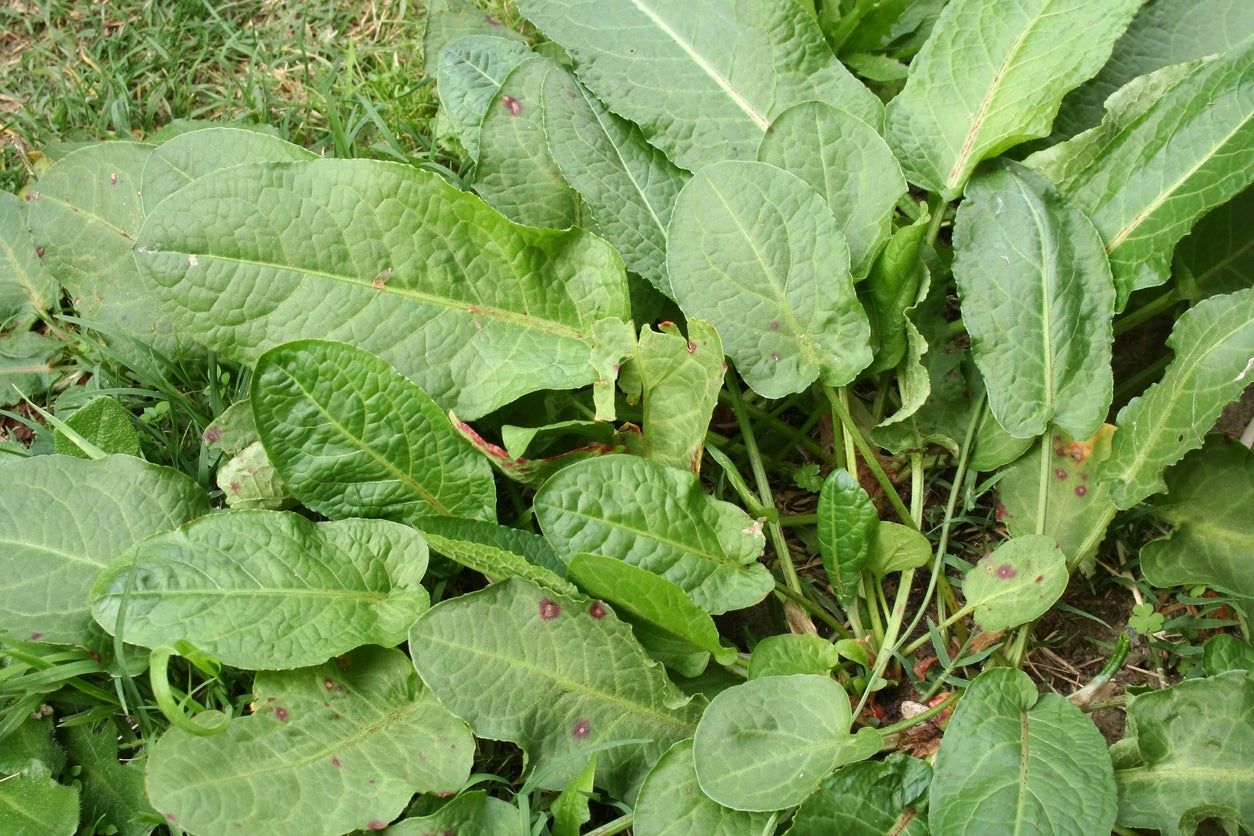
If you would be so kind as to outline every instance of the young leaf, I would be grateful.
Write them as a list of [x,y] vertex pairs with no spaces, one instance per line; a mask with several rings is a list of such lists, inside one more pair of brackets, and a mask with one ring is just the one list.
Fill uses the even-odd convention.
[[1254,237],[1248,234],[1249,219],[1254,216],[1254,187],[1247,187],[1241,194],[1205,215],[1176,248],[1173,263],[1173,275],[1176,290],[1183,298],[1195,303],[1216,294],[1236,292],[1248,286],[1254,273]]
[[1193,833],[1202,818],[1215,817],[1230,823],[1227,832],[1254,828],[1254,729],[1249,721],[1254,701],[1254,676],[1241,670],[1209,678],[1186,680],[1163,690],[1132,696],[1128,703],[1128,738],[1112,746],[1119,797],[1118,823],[1124,827],[1157,829],[1165,836]]
[[581,827],[592,819],[589,804],[590,796],[593,791],[593,784],[596,768],[597,756],[594,752],[585,768],[553,801],[549,808],[553,819],[552,836],[580,836]]
[[197,484],[181,473],[127,456],[111,456],[94,461],[62,456],[36,456],[6,466],[0,485],[0,543],[4,544],[0,575],[0,632],[32,640],[66,644],[86,643],[92,630],[89,591],[100,570],[117,555],[149,535],[172,528],[209,512],[207,497]]
[[971,180],[955,223],[953,271],[962,301],[963,321],[971,337],[972,354],[986,384],[989,409],[1009,435],[1025,439],[1043,434],[1051,421],[1074,436],[1090,436],[1104,420],[1112,397],[1111,347],[1115,292],[1102,241],[1086,217],[1063,203],[1051,184],[1039,173],[1010,161]]
[[522,747],[545,788],[560,789],[576,776],[594,747],[616,741],[633,741],[599,750],[597,784],[624,799],[632,797],[651,764],[672,744],[692,735],[699,709],[685,698],[632,637],[630,629],[599,603],[556,595],[526,581],[517,578],[436,605],[413,625],[410,641],[411,654],[420,675],[444,705],[469,722],[478,737],[513,741]]
[[447,517],[422,517],[412,524],[422,533],[432,549],[457,563],[480,573],[494,581],[517,576],[567,596],[578,596],[579,589],[566,580],[566,565],[543,539],[530,533],[481,521]]
[[1162,379],[1120,410],[1110,459],[1101,478],[1113,481],[1111,497],[1117,507],[1125,510],[1165,488],[1162,472],[1198,446],[1222,410],[1246,388],[1254,360],[1254,287],[1236,293],[1212,297],[1195,306],[1178,319],[1166,344],[1176,352]]
[[547,539],[559,554],[569,557],[581,552],[607,554],[658,574],[679,585],[707,612],[715,614],[751,606],[768,594],[774,584],[768,569],[757,561],[766,543],[760,527],[738,507],[709,497],[693,473],[666,467],[632,456],[620,455],[590,459],[567,467],[548,481],[535,497],[534,512]]
[[660,293],[671,295],[665,260],[667,230],[675,200],[690,175],[668,160],[660,150],[648,144],[640,128],[614,114],[564,70],[549,72],[543,87],[544,124],[549,148],[563,175],[583,199],[600,232],[620,252],[628,269],[644,278]]
[[471,161],[478,161],[480,126],[493,103],[499,99],[502,84],[510,72],[533,54],[525,43],[490,35],[467,35],[447,44],[439,58],[438,86],[442,113],[453,125]]
[[677,743],[663,755],[645,779],[640,791],[634,813],[633,830],[635,836],[760,836],[765,833],[771,818],[770,814],[737,811],[719,805],[702,792],[698,783],[693,756],[693,741],[689,739]]
[[680,4],[643,0],[522,0],[517,6],[541,31],[564,47],[573,57],[581,79],[609,109],[640,125],[646,138],[681,166],[692,171],[725,159],[751,159],[774,118],[793,104],[816,99],[841,107],[870,124],[879,124],[882,110],[880,102],[833,58],[812,15],[796,3],[746,3],[739,0],[693,0]]
[[250,363],[274,345],[300,338],[348,339],[360,348],[380,354],[444,406],[467,418],[479,417],[525,393],[600,383],[598,390],[611,391],[614,365],[632,349],[627,290],[621,261],[604,242],[580,230],[564,232],[519,227],[433,173],[379,161],[325,159],[302,163],[271,163],[233,167],[198,180],[169,198],[145,223],[135,254],[152,287],[154,303],[169,311],[178,327],[226,356]]
[[[65,423],[75,432],[108,454],[123,454],[137,457],[141,456],[139,440],[128,413],[114,398],[107,396],[97,396],[90,400],[66,419]],[[54,449],[59,454],[88,458],[71,439],[58,430],[54,434]]]
[[930,833],[934,836],[957,836],[973,832],[1027,832],[1074,836],[1108,833],[1115,821],[1116,797],[1111,763],[1102,734],[1079,709],[1063,697],[1053,694],[1040,695],[1027,675],[1013,668],[993,668],[979,675],[968,688],[949,723],[936,757],[928,807]]
[[699,473],[706,433],[725,377],[725,364],[722,343],[716,330],[707,322],[696,318],[687,320],[688,338],[684,337],[673,323],[662,323],[658,332],[650,328],[643,329],[631,364],[641,383],[643,400],[643,456],[662,465]]
[[755,679],[766,676],[784,676],[798,674],[827,675],[840,662],[841,656],[835,644],[817,636],[785,633],[765,637],[754,646],[748,665],[748,679]]
[[727,353],[749,386],[764,397],[777,398],[801,391],[818,379],[831,386],[844,386],[870,363],[869,324],[850,280],[848,249],[837,223],[822,197],[796,176],[768,164],[753,162],[725,162],[706,167],[682,189],[669,228],[667,264],[675,299],[687,316],[704,318],[717,327]]
[[873,259],[891,231],[891,221],[897,200],[905,194],[907,186],[900,167],[886,143],[874,129],[852,114],[821,102],[808,101],[786,110],[775,119],[758,148],[757,159],[794,173],[805,181],[826,200],[849,244],[853,274],[858,277],[866,275]]
[[430,0],[426,5],[426,22],[423,42],[424,76],[436,77],[445,48],[464,36],[475,35],[489,35],[521,42],[526,41],[522,34],[505,25],[498,19],[481,11],[472,0]]
[[388,827],[387,832],[393,836],[435,836],[439,834],[490,834],[494,836],[529,836],[529,831],[520,824],[518,810],[509,803],[488,795],[482,789],[462,793],[435,812],[425,816],[406,818]]
[[464,723],[450,715],[418,680],[408,659],[400,651],[369,646],[325,665],[286,672],[258,674],[254,686],[254,714],[231,720],[223,732],[210,736],[198,736],[176,727],[165,733],[152,748],[147,769],[147,791],[154,806],[172,824],[196,833],[266,832],[271,833],[344,833],[351,830],[381,830],[402,811],[415,792],[455,792],[470,775],[475,742]]
[[295,499],[275,468],[261,442],[255,441],[233,456],[220,467],[215,477],[216,484],[223,492],[226,505],[234,510],[282,510],[295,504]]
[[414,619],[429,606],[429,596],[420,582],[427,565],[427,544],[409,527],[382,520],[347,520],[317,524],[295,514],[264,511],[240,511],[214,514],[170,532],[148,538],[121,555],[102,572],[92,590],[92,615],[111,635],[117,629],[119,611],[125,601],[124,640],[150,648],[185,640],[229,665],[254,670],[290,669],[315,664],[364,644],[395,645],[403,639]]
[[841,770],[824,780],[818,792],[806,799],[797,811],[785,836],[827,836],[838,833],[844,836],[927,836],[926,820],[918,812],[927,799],[927,792],[931,777],[931,767],[924,761],[894,752],[884,760],[858,763]]
[[869,550],[865,569],[879,579],[890,573],[901,572],[926,565],[932,556],[931,545],[925,536],[913,528],[893,522],[881,521],[875,528],[869,543]]
[[910,181],[950,200],[958,196],[977,163],[1026,140],[1047,135],[1064,94],[1097,72],[1107,59],[1113,45],[1138,8],[1141,0],[1114,0],[1096,5],[1086,0],[1027,0],[1011,3],[988,3],[983,0],[954,0],[943,11],[933,33],[912,64],[906,87],[887,107],[886,134]]
[[819,495],[817,532],[823,565],[833,590],[843,603],[858,597],[861,573],[869,555],[870,546],[880,522],[874,504],[856,479],[845,469],[835,469],[823,482]]
[[139,818],[155,814],[145,792],[143,762],[119,763],[115,725],[110,722],[98,731],[86,725],[66,726],[61,735],[71,759],[78,769],[77,778],[81,785],[82,821],[95,823],[98,829],[113,827],[119,836],[148,836],[154,825]]
[[59,291],[56,281],[44,266],[26,225],[26,210],[21,199],[7,192],[0,192],[0,329],[14,320],[26,320],[33,315],[48,310],[56,303]]
[[249,392],[259,437],[286,486],[308,507],[332,519],[356,516],[410,522],[421,516],[442,515],[486,519],[495,518],[495,488],[490,465],[459,436],[442,410],[425,392],[376,355],[343,343],[307,340],[280,345],[259,357]]
[[914,223],[899,229],[891,236],[869,272],[861,297],[869,315],[875,348],[875,360],[869,368],[873,373],[897,367],[912,341],[923,344],[917,354],[920,358],[928,345],[906,314],[923,303],[927,296],[927,269],[922,262],[921,249],[925,242],[931,216],[925,210]]
[[1167,494],[1155,513],[1173,526],[1169,537],[1150,542],[1141,549],[1141,568],[1146,579],[1156,587],[1200,584],[1218,587],[1254,600],[1254,574],[1250,561],[1254,548],[1254,515],[1249,512],[1254,492],[1254,455],[1241,444],[1230,442],[1220,436],[1213,436],[1203,449],[1190,455],[1166,474]]
[[694,741],[694,760],[701,789],[717,803],[740,811],[780,811],[801,802],[838,765],[867,758],[879,749],[879,735],[872,730],[855,736],[850,733],[851,709],[848,696],[838,683],[825,676],[793,675],[758,678],[724,691],[713,699],[698,724]]
[[1025,535],[1004,542],[995,550],[983,558],[966,574],[963,584],[963,594],[978,626],[985,632],[998,632],[1030,622],[1044,614],[1062,595],[1068,582],[1067,560],[1052,538],[1041,535]]

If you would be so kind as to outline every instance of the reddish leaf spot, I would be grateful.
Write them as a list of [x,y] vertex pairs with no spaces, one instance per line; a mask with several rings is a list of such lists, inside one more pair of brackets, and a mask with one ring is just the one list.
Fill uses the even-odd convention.
[[45,253],[45,248],[41,245],[36,247],[36,253],[38,257],[42,258]]
[[447,798],[452,796],[455,794],[451,791],[438,791],[435,793],[438,797],[443,798]]
[[604,617],[606,613],[606,610],[602,602],[598,600],[593,602],[589,607],[589,614],[595,619],[600,619]]
[[556,619],[560,612],[560,606],[555,602],[547,598],[543,598],[539,604],[539,614],[541,619],[545,621],[550,621]]
[[40,640],[42,636],[42,632],[32,632],[29,637],[29,641],[36,641]]
[[1087,488],[1083,485],[1075,487],[1074,492],[1077,497],[1082,498],[1087,494]]
[[770,329],[773,331],[779,331],[781,327],[780,322],[776,321],[772,321],[770,324]]
[[501,100],[504,107],[507,109],[511,116],[516,117],[520,115],[522,111],[522,103],[517,99],[509,95],[503,95]]
[[212,427],[203,434],[202,439],[207,443],[216,443],[222,438],[223,430],[219,427]]
[[322,684],[324,688],[327,692],[335,692],[341,690],[341,689],[338,683],[330,677],[325,677]]
[[687,352],[691,355],[695,355],[697,350],[697,346],[695,342],[689,340],[686,344]]
[[275,706],[274,712],[277,719],[282,722],[288,720],[289,713],[286,709],[280,706]]
[[1034,583],[1041,583],[1043,580],[1043,575],[1039,575],[1034,579]]
[[232,493],[237,494],[241,492],[241,486],[236,482],[232,482],[229,487]]
[[1009,579],[1013,578],[1017,575],[1017,571],[1009,564],[1003,564],[996,569],[996,577],[1003,579]]
[[1009,515],[1004,505],[999,502],[996,507],[995,514],[996,521],[1002,521]]
[[375,820],[368,823],[365,828],[366,830],[379,831],[386,829],[387,825],[385,822]]
[[339,768],[342,764],[341,760],[336,756],[331,756],[330,761],[333,766]]
[[164,817],[169,823],[173,824],[176,822],[176,818],[173,813],[166,812],[168,813],[164,813]]
[[1064,480],[1067,478],[1067,474],[1065,470],[1061,468],[1057,468],[1059,469],[1055,469],[1054,474],[1059,480]]
[[1066,457],[1066,451],[1061,447],[1055,447],[1054,450],[1055,455],[1059,457]]
[[571,732],[571,736],[578,740],[586,739],[590,731],[590,726],[589,721],[585,719],[581,719],[572,726]]

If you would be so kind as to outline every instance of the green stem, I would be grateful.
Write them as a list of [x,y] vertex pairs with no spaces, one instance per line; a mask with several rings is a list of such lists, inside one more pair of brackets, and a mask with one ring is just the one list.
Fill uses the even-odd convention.
[[201,736],[210,736],[223,731],[230,719],[230,715],[220,711],[206,711],[195,717],[187,715],[180,704],[174,699],[168,680],[168,663],[171,656],[176,654],[174,649],[166,646],[159,646],[150,652],[150,681],[154,697],[160,710],[172,724],[194,735]]
[[929,708],[925,711],[908,719],[903,720],[880,729],[881,735],[885,737],[896,734],[928,721],[951,707],[960,697],[960,692],[955,691],[949,695],[935,706]]
[[886,629],[883,642],[879,646],[874,667],[867,681],[866,687],[853,714],[854,719],[860,716],[876,685],[881,678],[895,652],[895,647],[901,632],[901,628],[915,572],[913,568],[903,573],[900,579],[892,613]]
[[632,826],[633,820],[633,814],[629,813],[587,832],[584,836],[614,836],[627,830]]
[[776,593],[795,602],[810,615],[818,618],[826,624],[843,638],[855,638],[848,629],[825,609],[812,601],[802,593],[796,592],[777,582],[775,586]]
[[876,479],[888,500],[901,520],[906,524],[918,530],[917,526],[872,449],[841,399],[831,387],[824,384],[823,389],[827,396],[833,412],[833,416],[848,432],[864,461]]
[[[797,428],[768,411],[749,403],[744,403],[745,409],[756,419],[768,422],[774,431],[784,435],[788,438],[790,443],[796,443],[803,446],[813,455],[822,456],[822,445],[800,432]],[[728,405],[732,405],[732,398],[727,391],[720,393],[719,400]]]
[[1082,708],[1087,707],[1098,693],[1114,676],[1125,661],[1130,649],[1130,639],[1128,633],[1124,632],[1119,635],[1115,648],[1110,659],[1100,672],[1086,685],[1069,696],[1068,699]]
[[790,527],[816,525],[818,520],[817,514],[802,514],[798,515],[780,515],[780,522],[781,526]]
[[1035,532],[1038,536],[1045,533],[1050,471],[1050,459],[1048,454],[1050,449],[1047,436],[1042,436],[1040,443],[1040,449],[1041,463],[1039,471],[1038,490],[1038,503],[1036,519]]
[[1116,387],[1113,398],[1114,403],[1122,402],[1143,391],[1150,382],[1157,379],[1164,369],[1173,358],[1173,354],[1167,353],[1153,362],[1137,370]]
[[[970,614],[974,608],[964,606],[956,611],[940,623],[936,625],[936,629],[943,630]],[[901,651],[902,655],[908,655],[914,652],[929,640],[930,633],[926,633],[914,641],[902,648]]]
[[1115,337],[1117,337],[1162,313],[1172,306],[1183,300],[1175,290],[1170,290],[1157,297],[1144,305],[1116,320],[1113,327]]

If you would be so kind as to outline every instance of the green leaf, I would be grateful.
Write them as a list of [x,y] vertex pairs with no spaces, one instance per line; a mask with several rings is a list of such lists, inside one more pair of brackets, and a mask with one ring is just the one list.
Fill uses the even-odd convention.
[[230,457],[241,452],[250,445],[260,440],[254,419],[251,402],[246,398],[229,406],[211,422],[202,435],[202,441],[209,450],[221,451]]
[[408,527],[382,520],[349,520],[316,524],[296,514],[265,511],[216,512],[179,529],[148,538],[118,557],[101,574],[92,590],[92,615],[112,635],[117,628],[120,608],[125,606],[123,636],[128,643],[151,648],[183,640],[233,666],[254,670],[290,669],[315,664],[365,644],[394,645],[402,641],[415,618],[429,606],[429,596],[420,583],[427,566],[427,547],[421,536]]
[[1254,672],[1254,646],[1229,634],[1218,634],[1207,640],[1203,649],[1203,667],[1210,677],[1229,671],[1239,671]]
[[693,740],[684,740],[674,745],[656,764],[642,785],[634,812],[633,829],[635,836],[759,836],[766,832],[771,818],[771,814],[736,811],[719,805],[702,792],[698,783],[693,756]]
[[1114,0],[1095,6],[1086,0],[1026,0],[1014,3],[988,3],[983,0],[955,0],[947,5],[927,42],[913,62],[906,86],[887,108],[886,135],[911,182],[950,199],[957,197],[977,164],[1029,139],[1047,135],[1064,94],[1097,72],[1138,7],[1141,0]]
[[546,538],[560,555],[569,557],[581,552],[606,554],[655,573],[679,585],[703,609],[714,614],[752,606],[768,594],[775,584],[767,568],[756,561],[766,546],[760,527],[740,508],[707,495],[695,475],[632,456],[618,455],[586,460],[568,467],[551,478],[535,496],[534,511]]
[[669,161],[662,151],[648,144],[640,128],[609,111],[567,72],[560,70],[549,73],[543,87],[544,124],[549,149],[564,178],[581,195],[600,232],[620,252],[628,269],[641,276],[662,294],[671,294],[665,264],[666,234],[675,200],[690,175]]
[[81,785],[82,821],[96,823],[97,828],[111,826],[122,836],[145,836],[155,828],[152,822],[141,819],[155,814],[145,792],[143,762],[119,763],[115,726],[108,723],[98,730],[85,725],[66,726],[61,733],[72,762],[78,767],[77,778]]
[[976,624],[986,632],[998,632],[1030,622],[1041,616],[1059,599],[1066,588],[1068,579],[1067,562],[1053,538],[1041,535],[1025,535],[1005,541],[968,571],[963,581],[963,593]]
[[522,747],[545,789],[560,789],[573,779],[596,747],[616,741],[636,741],[599,750],[597,785],[624,799],[630,799],[652,763],[673,743],[692,735],[699,710],[666,677],[661,667],[650,660],[625,626],[604,605],[554,594],[516,578],[436,605],[415,623],[410,638],[411,655],[421,676],[444,705],[468,722],[480,738],[513,741]]
[[1254,364],[1254,287],[1236,293],[1211,297],[1189,310],[1177,320],[1166,344],[1176,352],[1162,379],[1120,410],[1111,454],[1101,478],[1112,481],[1111,497],[1117,507],[1125,510],[1165,488],[1162,476],[1164,470],[1201,445],[1204,436],[1227,404],[1238,397],[1248,384],[1248,378]]
[[77,790],[59,783],[50,776],[47,766],[37,761],[33,761],[18,771],[0,776],[0,831],[9,836],[71,836],[78,832],[79,812],[79,799]]
[[1254,37],[1254,7],[1243,0],[1150,0],[1141,9],[1115,45],[1110,58],[1097,75],[1069,94],[1064,101],[1054,124],[1054,131],[1072,135],[1098,124],[1103,116],[1103,104],[1109,96],[1135,78],[1169,65],[1181,63],[1223,52]]
[[782,112],[773,122],[757,150],[757,160],[777,166],[799,176],[826,200],[849,244],[853,275],[865,277],[875,256],[891,231],[891,222],[897,200],[906,193],[907,185],[901,169],[889,147],[876,131],[860,118],[822,102],[808,101]]
[[59,339],[33,331],[21,331],[10,333],[0,333],[0,407],[21,402],[22,396],[37,397],[45,392],[57,378],[54,364],[64,345]]
[[826,675],[840,663],[841,656],[837,647],[828,640],[815,636],[786,633],[765,637],[754,646],[748,665],[748,679],[755,679],[767,676],[785,676],[797,674]]
[[971,470],[987,473],[994,472],[1016,461],[1035,445],[1037,438],[1016,438],[1005,431],[992,414],[985,412],[977,428],[969,463]]
[[[108,454],[123,454],[140,457],[139,440],[128,413],[113,397],[99,396],[90,400],[64,420],[70,428]],[[88,458],[74,443],[59,430],[54,435],[54,449],[59,454]]]
[[1077,707],[1055,693],[1039,696],[1035,686],[1024,672],[1009,668],[993,668],[979,675],[966,691],[948,725],[936,757],[929,804],[929,826],[932,836],[948,836],[982,831],[1059,836],[1089,836],[1110,831],[1115,820],[1116,798],[1111,762],[1101,733]]
[[206,496],[196,483],[182,473],[123,455],[92,461],[62,456],[38,456],[6,465],[0,485],[0,608],[0,632],[35,641],[74,644],[86,642],[93,627],[89,606],[89,591],[99,572],[117,555],[151,534],[168,530],[210,511]]
[[643,396],[643,457],[665,466],[699,472],[706,435],[726,373],[722,343],[715,328],[701,319],[689,319],[687,339],[673,323],[661,323],[659,332],[647,327],[641,331],[637,350],[630,363],[640,380]]
[[922,343],[919,357],[928,346],[906,314],[924,302],[927,295],[926,269],[921,258],[921,249],[925,242],[931,216],[925,210],[915,222],[895,231],[875,261],[868,275],[862,299],[869,315],[876,352],[875,360],[869,368],[873,373],[898,366],[911,342]]
[[488,519],[495,518],[495,488],[490,465],[459,436],[442,410],[425,392],[376,355],[344,343],[306,340],[280,345],[259,357],[249,393],[260,439],[286,485],[306,506],[332,519],[353,516],[384,518],[408,523],[421,516],[444,515]]
[[869,543],[869,551],[865,567],[874,577],[881,578],[891,573],[902,572],[925,565],[931,560],[932,554],[931,544],[923,534],[913,528],[893,522],[881,521],[875,528]]
[[271,461],[260,441],[255,441],[231,458],[220,467],[215,478],[216,483],[223,492],[226,505],[234,510],[282,510],[295,504],[294,498]]
[[526,44],[496,36],[475,34],[461,37],[447,45],[440,56],[437,76],[441,111],[453,124],[472,162],[478,160],[480,125],[493,102],[499,98],[502,84],[509,73],[533,54]]
[[1232,822],[1227,832],[1236,833],[1236,822],[1244,829],[1254,829],[1254,729],[1248,721],[1254,709],[1254,675],[1236,671],[1205,679],[1186,680],[1164,690],[1133,696],[1128,700],[1128,738],[1111,748],[1116,760],[1115,778],[1119,795],[1118,823],[1124,827],[1157,829],[1167,836],[1195,832],[1197,812]]
[[725,162],[706,167],[682,189],[669,228],[667,261],[674,297],[687,316],[706,319],[718,329],[727,353],[749,386],[764,397],[777,398],[801,391],[818,379],[831,386],[844,386],[871,362],[869,324],[850,280],[848,249],[838,225],[823,198],[798,177],[768,164],[753,162]]
[[955,222],[953,270],[961,300],[963,321],[971,338],[972,353],[985,382],[990,410],[1010,436],[1029,438],[1044,434],[1051,421],[1074,436],[1089,436],[1103,423],[1112,398],[1111,349],[1115,294],[1109,265],[1099,235],[1085,216],[1065,204],[1045,177],[1014,162],[1005,162],[971,181]]
[[1186,299],[1195,303],[1216,294],[1236,292],[1248,286],[1254,271],[1254,236],[1248,235],[1248,221],[1254,214],[1254,188],[1248,187],[1241,194],[1205,215],[1175,249],[1173,275],[1177,292]]
[[427,816],[406,818],[388,827],[387,832],[393,836],[445,836],[450,833],[485,834],[492,836],[528,836],[528,831],[520,824],[518,810],[507,802],[487,795],[482,789],[462,793],[435,812]]
[[149,155],[143,168],[140,191],[144,213],[150,213],[166,197],[198,178],[236,165],[266,161],[278,162],[307,160],[317,158],[313,152],[266,133],[230,127],[209,127],[182,134],[161,144]]
[[147,789],[153,805],[173,824],[196,833],[266,832],[271,833],[342,833],[352,830],[380,830],[400,813],[415,792],[452,792],[460,789],[470,773],[475,744],[465,724],[451,716],[419,682],[408,659],[398,650],[368,647],[326,665],[287,672],[258,674],[254,686],[255,713],[230,721],[222,733],[200,737],[176,727],[165,733],[152,748],[147,769]]
[[594,752],[585,768],[559,795],[550,806],[550,812],[553,818],[552,836],[579,836],[582,825],[591,820],[591,813],[589,809],[589,797],[593,791],[593,782],[596,770],[597,756]]
[[7,192],[0,192],[0,327],[4,327],[12,320],[25,320],[35,314],[48,310],[58,301],[59,289],[56,281],[44,266],[26,225],[26,209],[21,199]]
[[826,101],[873,125],[881,122],[881,103],[833,58],[814,19],[799,3],[760,3],[741,0],[695,0],[681,4],[644,0],[602,0],[592,3],[569,0],[522,0],[517,6],[544,34],[561,44],[574,59],[580,79],[612,111],[640,125],[646,138],[682,167],[694,171],[706,165],[728,159],[753,159],[760,141],[776,117],[791,105],[810,100]]
[[424,76],[436,77],[444,49],[464,35],[490,35],[518,41],[526,40],[521,34],[506,26],[498,19],[481,11],[472,0],[430,0],[426,5],[426,21],[423,46]]
[[514,226],[473,196],[457,190],[437,175],[408,166],[376,161],[324,159],[300,163],[270,163],[234,167],[200,179],[172,196],[146,222],[135,255],[152,288],[148,302],[169,311],[177,328],[230,358],[251,363],[269,348],[298,338],[347,339],[361,349],[378,353],[446,407],[469,419],[481,416],[529,391],[580,387],[593,382],[610,391],[614,364],[632,351],[627,292],[621,261],[604,242],[580,230],[560,232]]
[[693,754],[701,789],[715,802],[733,809],[748,811],[781,810],[801,802],[839,764],[867,758],[879,749],[879,735],[873,730],[854,736],[850,733],[851,709],[848,695],[836,682],[825,676],[795,675],[761,677],[723,691],[712,700],[697,726]]
[[1036,533],[1041,475],[1041,454],[1051,456],[1050,476],[1046,488],[1046,517],[1042,533],[1054,539],[1071,566],[1083,565],[1090,574],[1094,565],[1093,557],[1105,534],[1105,528],[1114,510],[1110,497],[1111,483],[1101,481],[1101,474],[1110,454],[1114,426],[1106,424],[1090,438],[1077,442],[1061,431],[1043,437],[1032,451],[1004,470],[998,485],[999,506],[997,515],[1013,538]]
[[496,97],[483,117],[479,133],[479,156],[474,184],[476,193],[512,221],[529,226],[565,229],[578,224],[580,208],[579,195],[563,178],[546,140],[543,92],[546,78],[551,74],[562,72],[553,61],[539,56],[522,62],[507,74]]
[[5,775],[22,771],[32,761],[37,761],[46,766],[52,775],[59,776],[63,773],[67,764],[67,757],[54,738],[54,720],[44,717],[40,711],[40,717],[26,717],[14,728],[6,729],[6,735],[3,740],[4,746],[0,751],[0,774]]
[[1203,584],[1234,592],[1246,598],[1254,598],[1254,516],[1249,511],[1254,492],[1254,452],[1221,436],[1213,436],[1204,448],[1190,455],[1166,474],[1167,495],[1157,508],[1156,515],[1173,525],[1169,537],[1149,542],[1141,549],[1141,568],[1146,580],[1158,587]]
[[[1066,202],[1087,214],[1105,241],[1118,293],[1117,310],[1122,310],[1132,291],[1162,284],[1168,277],[1173,248],[1203,213],[1240,193],[1254,177],[1254,130],[1248,129],[1254,110],[1250,67],[1254,64],[1253,42],[1198,65],[1156,98],[1120,93],[1102,125],[1049,152],[1060,160],[1048,171]],[[1177,76],[1164,69],[1169,81]]]
[[847,603],[858,596],[862,569],[866,565],[872,541],[879,526],[878,514],[872,501],[855,477],[842,468],[832,471],[824,481],[819,495],[817,532],[823,565],[833,590],[842,602]]
[[661,576],[613,557],[582,553],[572,557],[568,566],[570,577],[589,595],[600,598],[633,615],[683,640],[712,654],[720,664],[729,664],[738,656],[735,649],[722,646],[717,628],[709,614],[696,605],[682,588]]
[[786,836],[826,836],[837,833],[848,836],[927,836],[928,828],[919,810],[924,804],[931,777],[931,769],[926,762],[894,752],[883,761],[872,761],[854,764],[827,778],[816,793],[804,801],[794,816]]

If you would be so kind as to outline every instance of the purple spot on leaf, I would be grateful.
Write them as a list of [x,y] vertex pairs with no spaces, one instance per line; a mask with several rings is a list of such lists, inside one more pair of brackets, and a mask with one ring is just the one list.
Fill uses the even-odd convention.
[[43,257],[45,253],[45,248],[41,245],[36,247],[36,253],[39,258]]
[[1043,575],[1039,575],[1034,579],[1034,583],[1041,583],[1043,580]]
[[1087,492],[1087,488],[1083,485],[1075,487],[1074,491],[1075,495],[1079,498],[1083,498]]
[[223,430],[219,427],[212,427],[203,434],[202,439],[207,443],[215,443],[220,440],[223,434]]
[[509,95],[503,95],[501,100],[504,107],[507,109],[511,116],[516,117],[520,115],[522,111],[522,103],[517,99]]
[[40,640],[42,636],[42,632],[32,632],[29,637],[29,641],[36,641]]
[[339,768],[342,764],[341,760],[335,756],[331,756],[330,761],[333,766]]
[[1054,470],[1054,476],[1060,480],[1066,480],[1067,474],[1065,470],[1060,468]]
[[770,324],[770,329],[773,331],[779,331],[781,327],[780,322],[776,321],[772,321]]
[[687,352],[691,355],[695,355],[697,350],[697,346],[695,342],[688,340],[686,346]]
[[589,607],[589,614],[595,619],[600,619],[604,617],[606,613],[606,610],[603,603],[599,600],[593,602]]
[[547,598],[540,600],[539,609],[539,614],[541,619],[545,621],[550,621],[556,619],[560,612],[560,606],[555,602]]
[[289,712],[284,708],[276,705],[274,712],[277,719],[282,722],[288,720]]
[[385,822],[375,820],[368,823],[365,828],[366,830],[379,831],[386,829],[387,825]]
[[589,721],[585,719],[581,719],[572,726],[571,735],[574,739],[581,740],[586,738],[590,731],[590,726]]
[[1013,578],[1017,575],[1017,571],[1009,564],[1003,564],[996,569],[996,577],[1003,579],[1009,579]]

